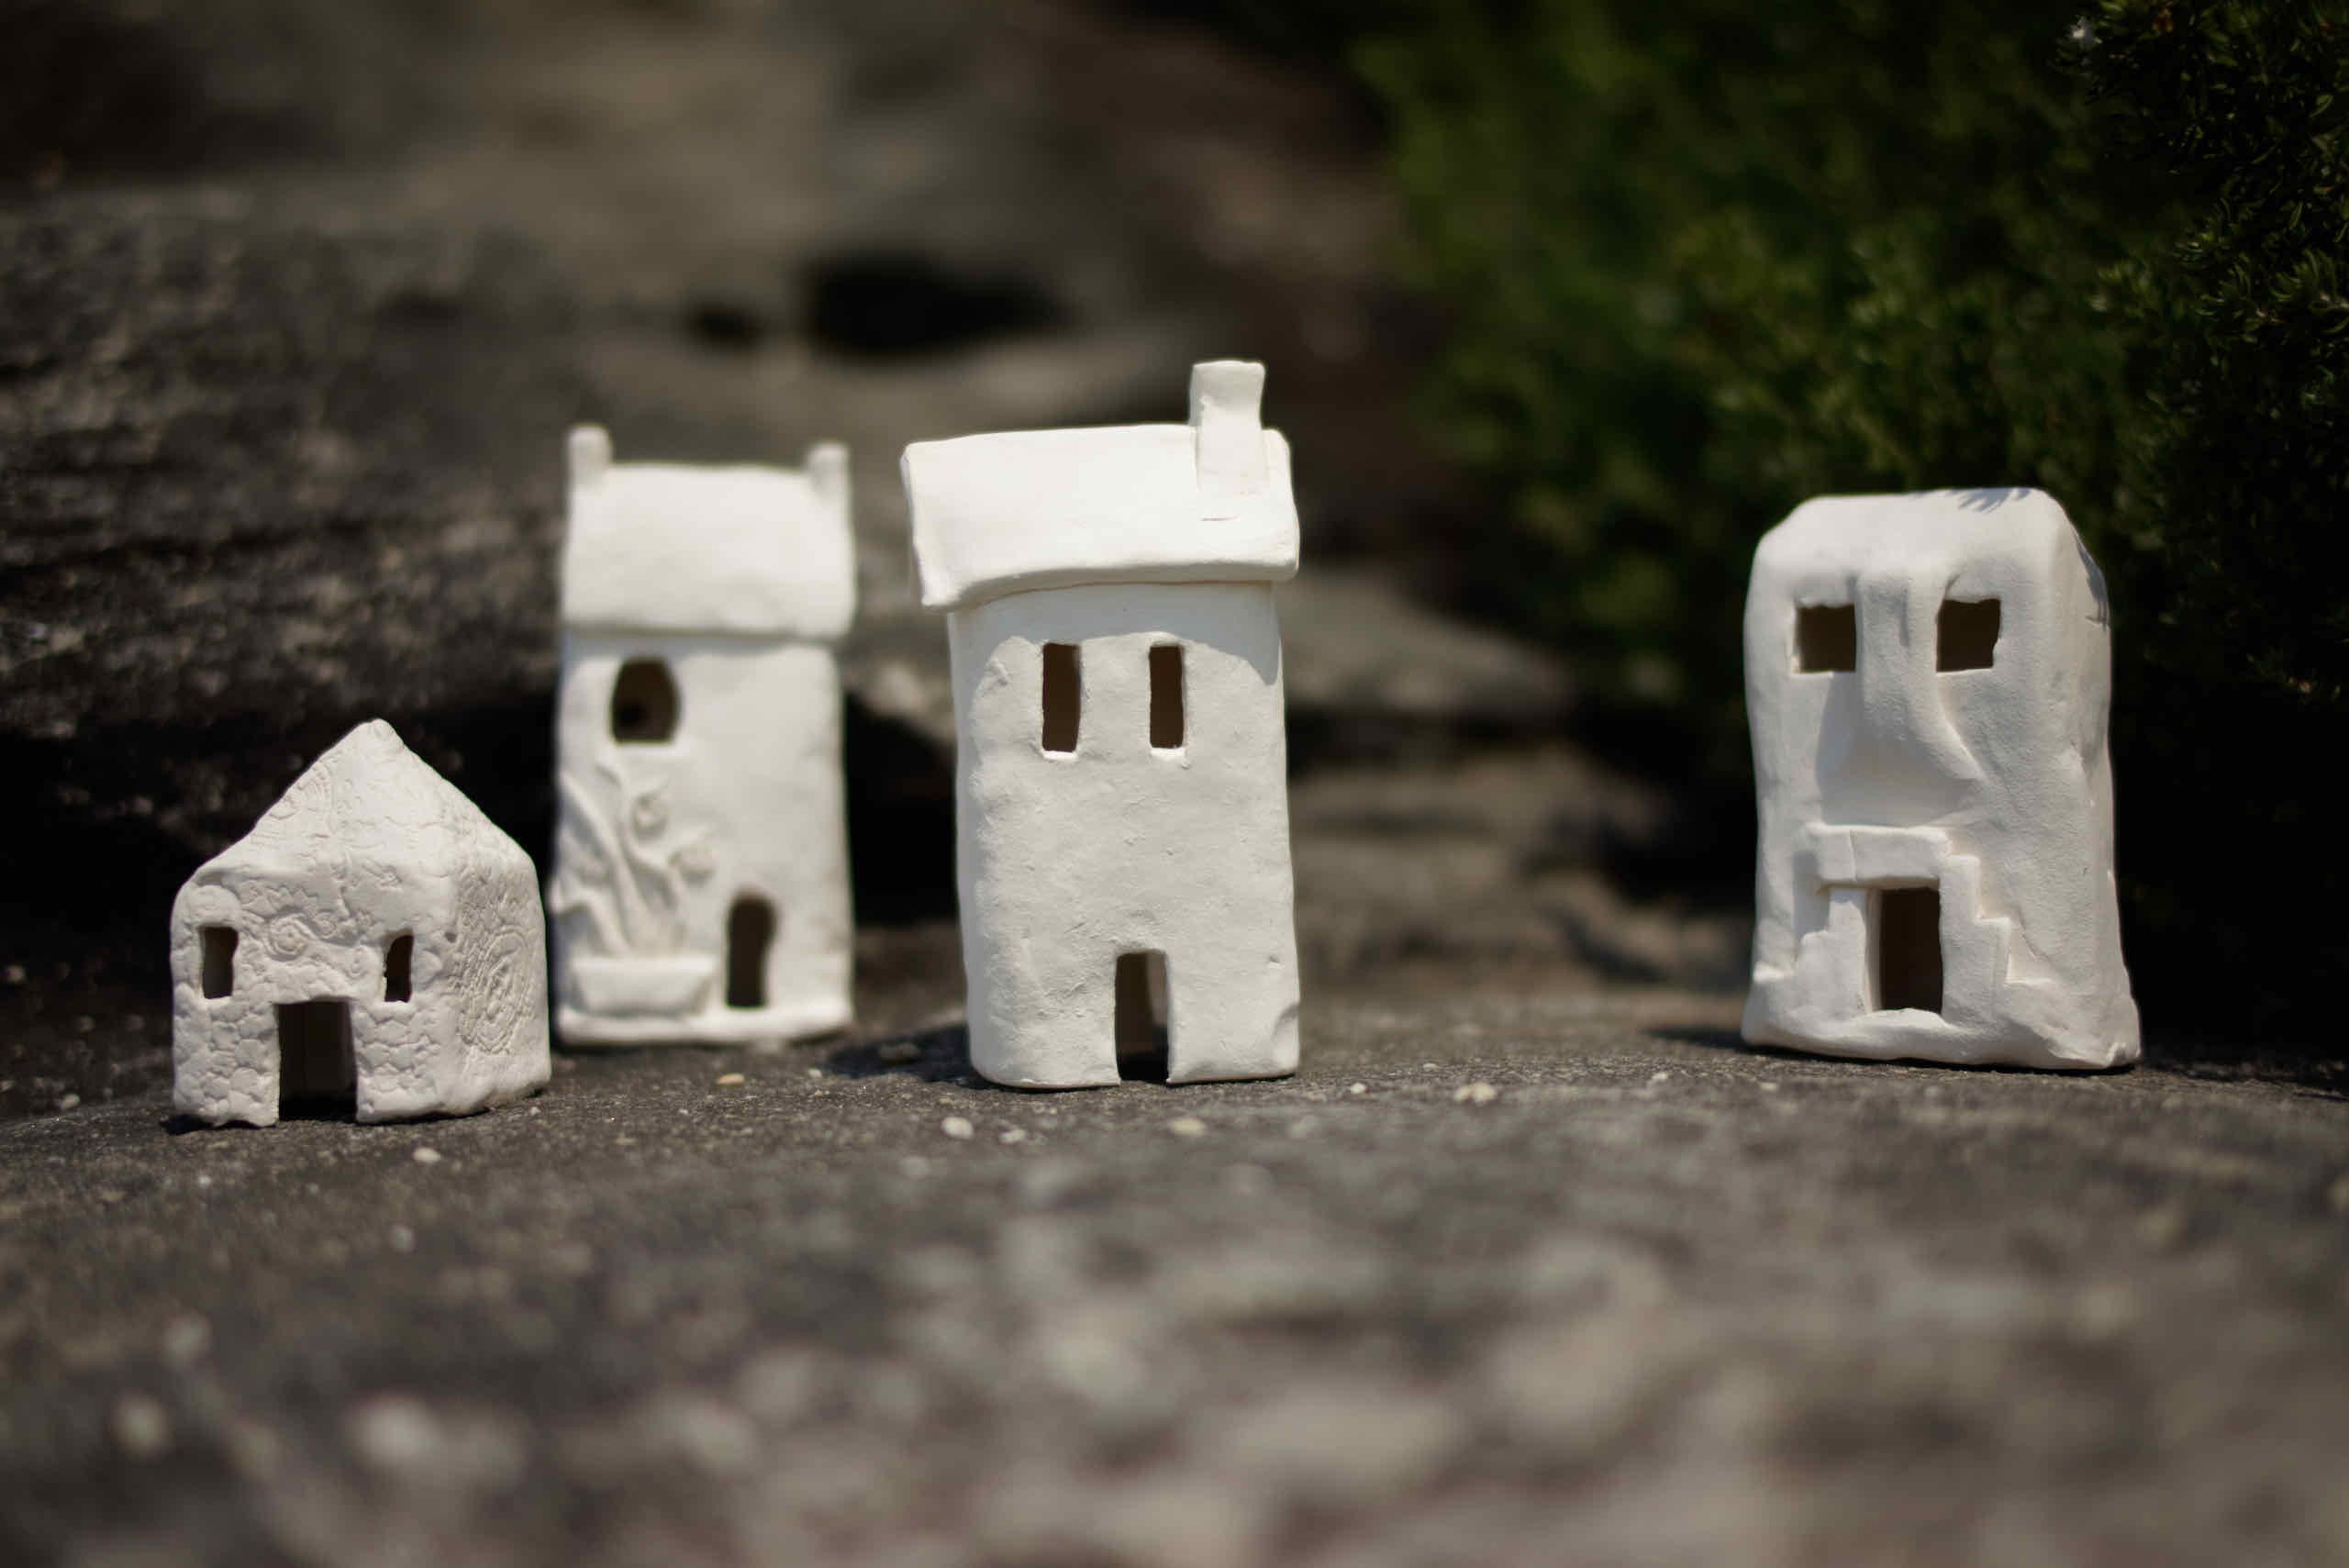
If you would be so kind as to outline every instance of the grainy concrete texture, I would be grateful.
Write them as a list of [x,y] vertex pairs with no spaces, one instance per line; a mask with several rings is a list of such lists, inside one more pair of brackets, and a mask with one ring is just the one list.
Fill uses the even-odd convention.
[[1306,1071],[1284,1083],[1020,1095],[974,1079],[934,974],[951,973],[951,930],[898,936],[900,1028],[818,1047],[579,1056],[530,1105],[466,1120],[385,1128],[298,1120],[270,1130],[182,1131],[157,1094],[0,1126],[0,1559],[38,1562],[776,1563],[2323,1562],[2349,1554],[2349,1108],[2336,1092],[2167,1067],[2081,1077],[1834,1062],[1742,1049],[1728,1031],[1737,1001],[1501,970],[1450,988],[1412,972],[1309,1002]]

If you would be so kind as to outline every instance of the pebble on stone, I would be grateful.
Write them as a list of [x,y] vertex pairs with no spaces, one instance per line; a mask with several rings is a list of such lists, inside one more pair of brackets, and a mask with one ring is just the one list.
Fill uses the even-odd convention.
[[147,1395],[134,1392],[120,1396],[113,1407],[110,1424],[114,1437],[125,1452],[134,1459],[145,1460],[158,1457],[169,1449],[171,1442],[171,1426],[167,1412],[158,1401]]

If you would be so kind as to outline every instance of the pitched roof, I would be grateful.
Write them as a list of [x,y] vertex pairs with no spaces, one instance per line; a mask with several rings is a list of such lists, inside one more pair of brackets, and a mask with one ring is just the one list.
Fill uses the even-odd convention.
[[845,633],[853,616],[855,585],[845,450],[829,442],[810,450],[805,471],[753,466],[703,467],[654,463],[614,464],[604,431],[585,426],[572,433],[569,516],[562,570],[562,624],[577,628],[728,633],[834,640]]
[[952,609],[1016,592],[1092,582],[1283,581],[1297,570],[1298,535],[1286,442],[1258,421],[1264,367],[1242,361],[1212,361],[1193,368],[1190,422],[992,434],[912,444],[901,463],[910,506],[922,603],[932,609]]
[[196,877],[208,882],[223,872],[287,873],[325,866],[359,878],[374,870],[425,870],[452,867],[467,861],[512,857],[529,865],[523,851],[463,794],[406,747],[389,723],[375,718],[359,726],[312,762],[247,835],[201,868]]

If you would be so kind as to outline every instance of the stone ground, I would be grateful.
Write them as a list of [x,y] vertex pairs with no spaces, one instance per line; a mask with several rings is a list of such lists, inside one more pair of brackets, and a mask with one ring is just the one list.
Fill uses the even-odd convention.
[[933,926],[873,943],[871,1032],[807,1048],[567,1056],[543,1096],[500,1115],[396,1128],[295,1120],[269,1131],[186,1129],[155,1092],[0,1128],[0,1558],[61,1562],[1450,1564],[1466,1562],[2293,1563],[2349,1556],[2349,1108],[2336,1091],[2177,1065],[2087,1078],[1842,1063],[1742,1049],[1731,999],[1600,983],[1541,966],[1413,971],[1312,998],[1305,1071],[1285,1083],[1031,1095],[972,1078],[952,1009],[951,929]]
[[[2084,1079],[1808,1062],[1739,1046],[1743,813],[1710,814],[1576,746],[1568,672],[1458,614],[1449,564],[1488,522],[1400,415],[1429,324],[1385,282],[1393,231],[1364,122],[1328,81],[1166,18],[1179,6],[906,0],[0,1],[0,813],[17,828],[0,889],[0,1562],[1778,1563],[2311,1562],[2349,1560],[2349,1074],[2339,1046],[2165,1038],[2138,1071]],[[625,456],[789,461],[819,437],[850,441],[859,486],[861,621],[845,651],[851,828],[860,914],[860,1032],[801,1047],[567,1056],[538,1100],[463,1122],[195,1131],[171,1121],[161,934],[172,892],[345,729],[379,714],[535,852],[547,844],[561,431],[604,419]],[[1308,569],[1284,595],[1307,1066],[1281,1083],[1023,1096],[971,1081],[958,1031],[941,629],[912,606],[894,456],[905,441],[981,428],[1178,416],[1189,361],[1238,350],[1271,363],[1268,413],[1296,441]]]

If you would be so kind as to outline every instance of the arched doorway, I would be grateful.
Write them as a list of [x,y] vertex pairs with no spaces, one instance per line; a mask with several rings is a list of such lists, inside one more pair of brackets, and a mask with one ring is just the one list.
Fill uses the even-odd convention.
[[765,962],[775,932],[776,919],[774,905],[763,895],[749,893],[737,897],[729,913],[727,930],[727,1005],[740,1009],[766,1006]]

